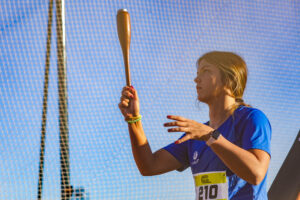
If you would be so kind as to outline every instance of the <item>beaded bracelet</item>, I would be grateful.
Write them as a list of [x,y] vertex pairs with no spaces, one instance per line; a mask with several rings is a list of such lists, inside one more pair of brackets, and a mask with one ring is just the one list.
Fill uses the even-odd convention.
[[142,118],[142,117],[143,116],[139,115],[135,117],[129,117],[126,119],[125,120],[126,122],[130,124],[140,121]]

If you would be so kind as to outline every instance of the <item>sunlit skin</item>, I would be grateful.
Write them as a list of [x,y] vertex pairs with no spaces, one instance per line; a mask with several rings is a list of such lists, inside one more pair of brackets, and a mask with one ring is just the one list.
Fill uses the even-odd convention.
[[[168,132],[185,132],[187,135],[174,143],[179,144],[190,139],[207,141],[209,133],[220,126],[230,115],[230,107],[236,102],[232,96],[230,90],[226,88],[222,82],[221,75],[219,69],[203,59],[199,64],[195,80],[198,96],[198,100],[207,104],[209,108],[209,113],[210,121],[209,126],[203,124],[180,116],[168,115],[167,118],[173,121],[164,124],[165,127],[169,127]],[[231,171],[248,182],[255,185],[260,183],[265,176],[269,163],[270,158],[269,154],[264,151],[257,149],[244,150],[229,141],[221,135],[216,141],[212,143],[210,147]],[[183,165],[166,150],[160,149],[153,154],[144,132],[141,121],[128,125],[133,155],[137,166],[141,174],[145,176],[157,175],[178,169]],[[125,118],[139,115],[139,101],[137,91],[132,87],[125,86],[122,91],[122,95],[120,99],[119,107]]]
[[[225,96],[227,92],[229,95],[229,91],[224,87],[224,85],[221,80],[221,75],[219,69],[213,65],[209,63],[204,60],[202,60],[199,64],[197,71],[197,75],[194,80],[196,84],[196,89],[198,96],[198,100],[200,101],[208,104],[214,100],[220,98],[218,97]],[[231,102],[234,103],[234,101]]]
[[205,140],[209,137],[209,133],[220,126],[230,115],[230,110],[231,106],[235,104],[235,100],[232,96],[230,90],[225,87],[223,81],[222,83],[221,74],[218,68],[204,60],[202,60],[199,64],[197,71],[197,75],[194,80],[196,84],[196,89],[198,96],[198,100],[205,103],[209,106],[209,110],[210,120],[209,126],[197,122],[192,120],[186,119],[180,116],[167,116],[167,118],[175,120],[174,122],[165,123],[164,126],[168,127],[173,126],[179,126],[175,128],[168,129],[169,132],[187,132],[186,136],[175,142],[177,143],[181,143],[189,139]]

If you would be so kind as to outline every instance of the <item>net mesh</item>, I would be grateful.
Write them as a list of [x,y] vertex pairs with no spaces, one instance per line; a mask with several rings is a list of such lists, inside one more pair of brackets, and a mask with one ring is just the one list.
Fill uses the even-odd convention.
[[[124,1],[66,1],[65,8],[69,141],[70,182],[78,195],[73,199],[194,199],[194,184],[190,169],[180,173],[175,172],[153,177],[144,177],[140,175],[133,160],[127,126],[122,117],[118,108],[120,93],[125,83],[125,77],[122,54],[118,39],[116,24],[117,9],[127,8],[131,17],[131,37],[130,58],[132,83],[139,93],[144,128],[153,152],[176,140],[181,134],[169,134],[163,126],[167,115],[172,114],[180,115],[201,122],[208,121],[208,110],[205,105],[197,103],[195,85],[193,81],[196,74],[196,59],[207,51],[220,50],[237,52],[246,60],[249,70],[249,78],[244,100],[248,103],[262,110],[268,117],[272,125],[272,158],[268,175],[268,186],[272,182],[290,148],[299,129],[300,111],[300,40],[299,36],[300,20],[299,1],[189,1],[140,1],[136,0]],[[34,0],[2,1],[0,3],[0,86],[0,199],[36,199],[37,194],[45,65],[48,15],[48,1]],[[58,83],[55,7],[54,5],[52,32],[45,146],[43,184],[43,199],[60,199],[60,171]]]

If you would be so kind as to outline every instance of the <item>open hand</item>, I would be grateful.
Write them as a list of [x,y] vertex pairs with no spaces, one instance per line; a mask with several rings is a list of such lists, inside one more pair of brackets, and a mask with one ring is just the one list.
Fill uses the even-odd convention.
[[202,140],[206,141],[208,139],[209,135],[214,129],[208,126],[193,120],[187,119],[180,116],[168,115],[167,118],[176,121],[165,123],[164,126],[167,127],[176,127],[168,129],[168,132],[184,132],[187,134],[186,135],[174,143],[179,144],[188,140],[193,139],[198,140]]

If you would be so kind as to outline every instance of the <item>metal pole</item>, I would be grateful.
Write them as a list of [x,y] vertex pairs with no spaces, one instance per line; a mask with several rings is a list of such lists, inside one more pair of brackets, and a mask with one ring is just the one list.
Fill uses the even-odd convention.
[[41,136],[40,150],[39,171],[38,188],[37,199],[41,200],[42,196],[43,182],[44,160],[45,146],[46,131],[47,113],[47,105],[48,95],[49,75],[50,58],[51,44],[52,26],[53,0],[49,0],[48,11],[48,17],[47,34],[46,53],[45,68],[44,83],[44,87],[43,94],[44,92],[43,101],[42,119]]
[[69,144],[68,121],[68,109],[67,80],[66,62],[65,41],[65,19],[64,0],[56,0],[56,21],[57,43],[57,54],[58,58],[57,62],[58,68],[58,82],[59,104],[59,116],[60,138],[60,158],[61,190],[61,200],[67,200],[71,198],[72,192],[72,188],[70,184],[70,180],[69,157]]

